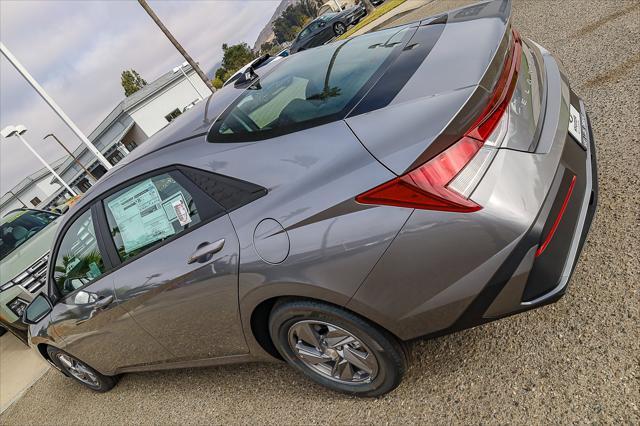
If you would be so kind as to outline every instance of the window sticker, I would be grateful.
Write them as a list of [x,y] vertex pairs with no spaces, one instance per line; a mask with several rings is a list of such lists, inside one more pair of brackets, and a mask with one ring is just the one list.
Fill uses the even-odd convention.
[[125,250],[129,252],[174,234],[174,230],[163,208],[161,198],[157,189],[151,180],[147,180],[135,186],[109,202],[107,204],[118,226]]
[[184,205],[187,205],[186,200],[182,192],[178,191],[163,201],[163,207],[168,218],[170,222],[178,220],[176,215],[176,211],[173,206],[174,202],[181,200]]
[[183,198],[177,200],[172,202],[172,206],[175,212],[175,214],[181,226],[184,226],[191,223],[191,218],[189,213],[188,208]]

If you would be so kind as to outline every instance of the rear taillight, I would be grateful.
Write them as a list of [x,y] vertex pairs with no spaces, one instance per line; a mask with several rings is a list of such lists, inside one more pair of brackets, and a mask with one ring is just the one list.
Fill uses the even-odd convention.
[[[487,105],[474,123],[461,139],[433,158],[417,168],[356,197],[356,201],[363,204],[386,205],[421,209],[456,212],[472,212],[482,209],[479,205],[469,199],[470,193],[486,170],[506,133],[508,117],[505,113],[513,94],[521,61],[521,46],[519,36],[515,30],[511,33],[510,48],[502,71]],[[483,155],[476,155],[480,150]]]

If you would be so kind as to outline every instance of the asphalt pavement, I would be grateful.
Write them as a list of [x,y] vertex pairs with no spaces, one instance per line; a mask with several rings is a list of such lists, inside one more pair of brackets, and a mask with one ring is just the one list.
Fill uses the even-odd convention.
[[[425,424],[478,423],[609,423],[640,424],[640,293],[639,233],[640,217],[640,1],[588,0],[515,0],[514,9],[515,24],[522,35],[535,40],[560,57],[573,88],[585,100],[592,122],[598,153],[600,194],[599,209],[566,296],[554,305],[441,338],[413,343],[413,361],[402,385],[392,393],[378,399],[360,399],[333,393],[309,382],[282,363],[262,363],[125,375],[115,389],[105,394],[95,394],[51,370],[0,417],[0,425],[47,424],[161,424],[180,423],[308,424],[397,423]],[[393,24],[420,18],[469,1],[437,1],[399,17]]]

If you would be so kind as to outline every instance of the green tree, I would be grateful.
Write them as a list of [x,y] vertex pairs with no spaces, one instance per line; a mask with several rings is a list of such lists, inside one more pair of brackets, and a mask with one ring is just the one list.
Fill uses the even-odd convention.
[[217,89],[219,89],[223,87],[224,81],[218,77],[215,77],[212,81],[212,85]]
[[[252,51],[246,43],[241,43],[229,46],[227,43],[222,44],[223,56],[221,67],[216,70],[213,84],[221,84],[225,81],[246,64],[257,58],[257,54]],[[220,79],[220,83],[216,81]]]
[[129,70],[126,70],[121,73],[121,84],[127,97],[134,93],[147,84],[147,82],[133,69]]

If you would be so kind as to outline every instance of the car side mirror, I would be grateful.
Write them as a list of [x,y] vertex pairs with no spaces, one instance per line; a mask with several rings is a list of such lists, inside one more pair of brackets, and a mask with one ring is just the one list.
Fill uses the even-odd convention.
[[319,27],[322,28],[326,26],[326,22],[322,21],[318,23]]
[[23,323],[28,324],[36,324],[40,321],[52,311],[53,307],[51,302],[47,295],[41,293],[34,298],[24,311],[21,319]]

